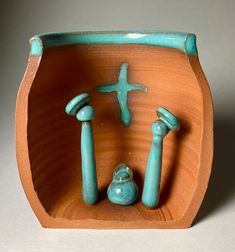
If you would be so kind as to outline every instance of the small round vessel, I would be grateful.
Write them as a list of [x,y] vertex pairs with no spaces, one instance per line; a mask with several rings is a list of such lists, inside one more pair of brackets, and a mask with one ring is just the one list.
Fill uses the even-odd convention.
[[133,203],[134,203],[137,198],[138,193],[138,189],[133,179],[133,173],[131,169],[124,163],[122,163],[117,166],[114,172],[112,181],[108,188],[107,193],[108,199],[113,203],[121,205],[129,205]]

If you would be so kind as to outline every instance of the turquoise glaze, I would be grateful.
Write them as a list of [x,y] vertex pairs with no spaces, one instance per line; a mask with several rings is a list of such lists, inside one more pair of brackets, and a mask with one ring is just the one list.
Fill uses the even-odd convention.
[[173,115],[167,110],[165,108],[159,107],[156,112],[160,119],[160,120],[164,122],[170,130],[179,130],[180,126],[180,124],[177,118]]
[[78,113],[76,115],[77,120],[82,121],[89,121],[93,119],[94,119],[95,115],[95,113],[93,107],[92,107],[88,105],[87,105],[83,107],[78,111]]
[[177,118],[166,109],[161,107],[157,109],[157,113],[160,119],[156,121],[152,124],[152,130],[153,136],[152,143],[148,159],[142,195],[142,203],[146,206],[150,208],[154,208],[158,205],[160,196],[160,183],[162,164],[163,138],[167,135],[170,130],[179,130],[180,124]]
[[42,41],[36,37],[34,39],[33,37],[30,41],[31,45],[31,55],[36,56],[40,56],[42,55],[43,47]]
[[159,46],[178,49],[189,55],[197,55],[196,41],[196,37],[194,34],[181,32],[168,31],[154,30],[152,31],[145,30],[141,31],[112,31],[90,32],[84,32],[62,33],[50,33],[37,35],[30,39],[31,47],[31,55],[36,56],[40,56],[43,54],[43,50],[52,47],[69,45],[82,44],[138,44],[155,46]]
[[76,115],[76,118],[80,121],[82,121],[81,138],[81,146],[82,168],[82,191],[83,199],[87,204],[91,205],[95,204],[98,200],[98,188],[96,170],[96,164],[94,150],[94,144],[92,130],[92,126],[90,121],[95,117],[94,109],[86,103],[90,100],[88,93],[84,93],[79,95],[74,98],[66,105],[65,112],[70,115]]
[[137,198],[138,194],[138,189],[133,179],[133,173],[132,171],[126,164],[122,163],[117,166],[114,172],[113,176],[112,181],[108,188],[107,193],[108,198],[112,203],[122,205],[129,205],[135,202]]
[[82,186],[83,200],[88,204],[92,205],[98,202],[98,186],[97,181],[96,166],[94,150],[93,137],[91,123],[89,122],[83,122],[82,124],[81,137],[81,146],[82,168]]
[[73,98],[66,106],[65,111],[68,115],[72,115],[72,116],[76,115],[80,108],[82,107],[90,101],[90,99],[89,94],[85,93],[84,93],[82,94],[81,94]]
[[124,124],[127,128],[130,124],[131,120],[131,115],[128,106],[128,92],[138,90],[143,91],[147,91],[147,88],[141,85],[128,83],[127,74],[128,64],[126,63],[122,63],[120,71],[118,81],[117,83],[113,84],[104,85],[98,86],[96,90],[99,92],[116,92],[119,104],[121,111],[121,120]]

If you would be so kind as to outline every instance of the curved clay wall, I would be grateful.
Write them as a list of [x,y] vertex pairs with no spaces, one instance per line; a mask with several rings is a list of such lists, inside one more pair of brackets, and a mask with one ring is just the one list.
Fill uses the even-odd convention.
[[[189,57],[196,58],[198,56],[188,56],[179,50],[153,46],[137,45],[73,45],[46,49],[42,57],[39,68],[29,93],[27,137],[31,172],[34,188],[43,207],[49,215],[55,218],[63,218],[71,220],[87,219],[125,221],[147,221],[151,220],[163,222],[180,219],[188,208],[196,188],[203,133],[203,105],[202,92],[190,63]],[[140,197],[135,205],[124,207],[112,204],[106,199],[106,189],[111,180],[113,170],[118,163],[126,162],[134,169],[134,177],[138,185],[141,194],[146,165],[152,137],[151,130],[151,123],[157,119],[155,111],[158,106],[165,107],[178,117],[181,123],[181,130],[176,133],[169,133],[164,142],[163,167],[162,175],[160,207],[155,210],[146,209],[140,202]],[[75,118],[67,116],[64,111],[65,106],[70,99],[82,92],[88,92],[91,96],[91,103],[96,111],[96,117],[93,121],[93,125],[99,189],[101,193],[100,200],[96,206],[88,206],[82,201],[81,186],[80,123]],[[123,62],[128,63],[128,82],[145,85],[148,89],[147,93],[136,91],[129,93],[129,105],[132,116],[131,126],[127,129],[120,121],[120,112],[115,93],[104,94],[94,91],[97,85],[113,83],[117,81],[120,66]]]

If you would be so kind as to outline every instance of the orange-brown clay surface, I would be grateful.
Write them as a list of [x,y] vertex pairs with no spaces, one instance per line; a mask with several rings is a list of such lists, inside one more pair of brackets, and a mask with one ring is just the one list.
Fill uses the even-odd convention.
[[[155,46],[135,45],[74,45],[46,49],[42,57],[30,56],[27,70],[21,85],[17,100],[16,123],[17,156],[21,180],[26,194],[33,210],[44,227],[97,228],[185,228],[191,225],[203,199],[210,175],[213,150],[213,118],[211,97],[208,86],[199,64],[197,56],[189,56],[179,50]],[[80,132],[81,124],[73,117],[68,117],[64,111],[66,105],[73,97],[85,91],[91,95],[91,103],[96,111],[96,117],[93,121],[93,127],[100,199],[96,205],[88,206],[82,201],[81,179]],[[147,160],[152,138],[151,125],[157,118],[156,109],[160,106],[167,108],[180,120],[181,128],[179,132],[170,132],[164,142],[163,163],[160,204],[156,210],[145,209],[140,200]],[[114,205],[107,200],[106,193],[115,166],[124,161],[133,168],[135,180],[139,188],[139,199],[131,206]],[[127,129],[120,121],[120,112],[115,93],[106,94],[95,92],[95,86],[117,82],[120,66],[124,62],[128,63],[128,82],[145,85],[148,89],[147,93],[135,91],[129,93],[129,106],[132,116],[131,126]]]

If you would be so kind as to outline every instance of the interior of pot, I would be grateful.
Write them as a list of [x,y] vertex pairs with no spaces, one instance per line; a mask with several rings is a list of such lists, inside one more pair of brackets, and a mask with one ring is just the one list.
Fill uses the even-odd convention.
[[[49,215],[56,218],[63,218],[76,220],[83,219],[114,220],[128,221],[143,220],[169,221],[178,219],[182,216],[189,205],[196,185],[200,154],[200,142],[202,135],[202,99],[201,92],[186,55],[182,51],[157,46],[137,45],[103,45],[73,45],[50,48],[45,50],[35,79],[29,93],[28,112],[28,145],[33,184],[41,203]],[[98,181],[100,196],[99,202],[93,206],[86,205],[82,199],[80,139],[81,129],[81,122],[65,114],[65,106],[73,97],[84,92],[90,93],[91,99],[91,105],[95,108],[96,116],[92,122],[94,139]],[[181,129],[177,132],[169,132],[164,141],[163,161],[160,203],[158,209],[150,210],[143,206],[140,200],[147,161],[152,139],[151,125],[157,118],[156,109],[161,106],[169,110],[178,118],[181,124]],[[132,168],[139,191],[138,201],[130,206],[121,206],[113,204],[107,200],[106,191],[111,180],[114,169],[120,163],[126,163]],[[130,127],[125,127],[120,120],[120,111],[116,93],[98,93],[95,88],[99,85],[108,84],[117,82],[121,64],[128,63],[128,82],[147,86],[147,92],[135,91],[129,92],[129,98],[128,102],[132,118]]]

